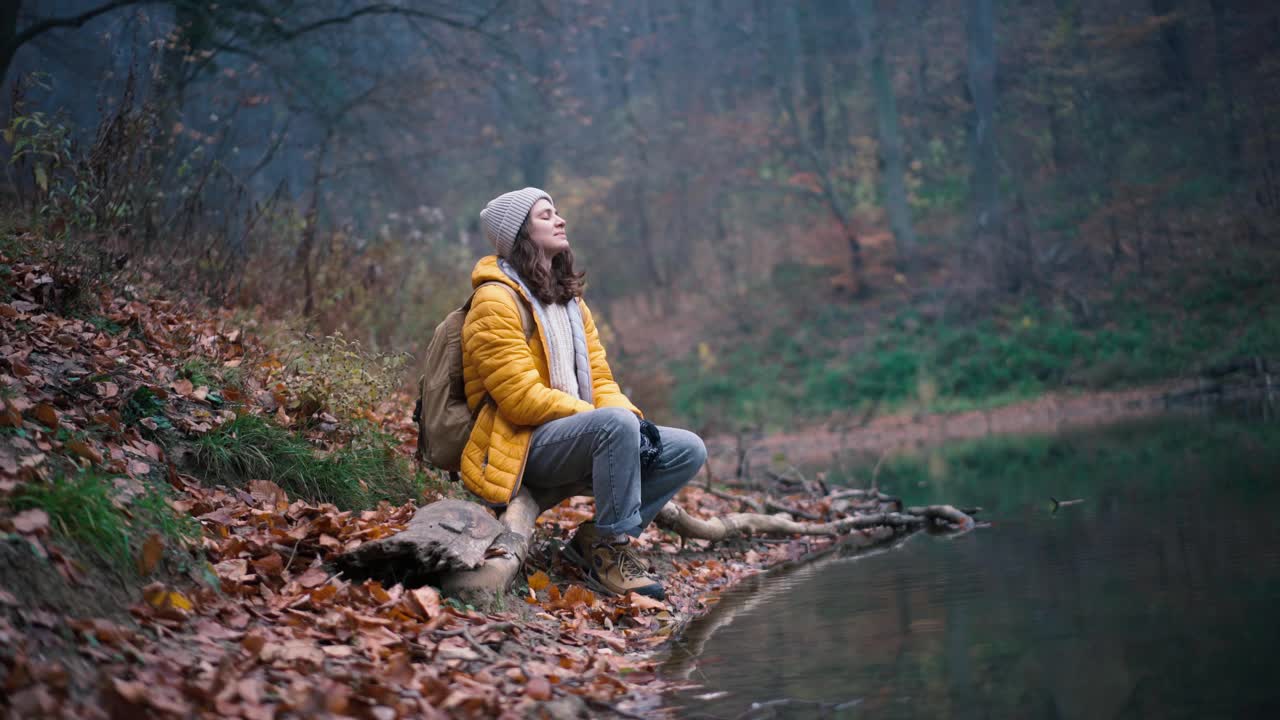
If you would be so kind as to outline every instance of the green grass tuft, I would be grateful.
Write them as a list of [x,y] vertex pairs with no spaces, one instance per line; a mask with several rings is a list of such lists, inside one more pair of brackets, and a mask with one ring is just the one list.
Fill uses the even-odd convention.
[[414,473],[410,462],[395,451],[393,439],[370,428],[360,428],[348,446],[324,456],[304,439],[258,416],[244,415],[201,437],[196,446],[197,461],[205,467],[214,480],[240,486],[254,479],[266,479],[277,483],[291,496],[318,503],[328,502],[344,509],[370,508],[381,500],[399,503],[419,497],[423,480]]
[[201,533],[200,525],[194,518],[173,509],[169,504],[172,492],[163,486],[150,487],[130,501],[126,510],[119,505],[113,479],[92,471],[81,471],[73,474],[57,476],[49,482],[28,484],[13,501],[14,510],[42,509],[48,514],[55,533],[122,570],[128,571],[133,565],[132,561],[145,538],[153,532],[159,532],[164,537],[166,550],[172,557],[189,557],[183,552],[197,541]]
[[113,501],[113,486],[110,479],[91,472],[81,472],[73,475],[56,477],[48,484],[30,484],[14,499],[14,507],[19,510],[39,508],[49,514],[53,528],[58,534],[71,540],[115,564],[123,564],[129,559],[130,529],[125,517]]

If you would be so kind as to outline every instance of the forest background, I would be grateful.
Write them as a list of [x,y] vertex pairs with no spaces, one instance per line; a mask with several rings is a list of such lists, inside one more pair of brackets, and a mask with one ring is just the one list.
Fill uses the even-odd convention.
[[[1280,205],[1280,5],[1246,0],[813,0],[801,2],[553,0],[525,1],[46,0],[6,3],[0,11],[0,72],[11,91],[4,107],[6,224],[40,228],[92,274],[147,274],[188,292],[243,309],[246,323],[292,318],[314,338],[339,334],[371,357],[420,353],[438,320],[467,296],[470,266],[490,250],[477,226],[478,210],[498,193],[528,184],[548,189],[564,215],[617,375],[649,414],[714,433],[776,428],[793,421],[991,405],[1052,390],[1108,388],[1171,378],[1235,357],[1280,356],[1276,231]],[[396,378],[407,386],[419,373],[411,361]]]

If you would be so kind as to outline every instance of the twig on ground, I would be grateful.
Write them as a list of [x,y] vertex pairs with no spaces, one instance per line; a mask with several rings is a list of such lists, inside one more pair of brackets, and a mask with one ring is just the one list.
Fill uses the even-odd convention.
[[712,488],[708,488],[708,492],[717,497],[728,500],[740,503],[755,512],[761,513],[765,511],[759,502],[752,498]]

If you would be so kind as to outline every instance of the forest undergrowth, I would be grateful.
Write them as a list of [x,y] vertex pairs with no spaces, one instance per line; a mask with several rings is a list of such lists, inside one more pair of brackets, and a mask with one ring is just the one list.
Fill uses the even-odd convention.
[[[461,487],[413,464],[412,397],[392,390],[395,364],[335,338],[320,339],[259,322],[252,314],[177,296],[136,269],[99,276],[60,258],[60,239],[16,222],[0,242],[0,675],[5,691],[0,709],[17,717],[276,717],[280,716],[425,717],[616,717],[659,714],[663,690],[655,653],[683,624],[713,603],[716,592],[749,574],[831,547],[836,538],[686,543],[652,527],[637,542],[659,566],[669,599],[597,596],[556,549],[592,510],[589,498],[572,498],[539,518],[534,557],[514,586],[483,608],[443,597],[433,588],[349,581],[332,568],[335,556],[403,529],[417,507],[443,497],[466,497]],[[691,487],[678,500],[694,516],[721,516],[751,502],[712,488]],[[820,496],[777,494],[798,513],[825,514]],[[878,527],[843,537],[845,543],[883,542],[897,531]]]

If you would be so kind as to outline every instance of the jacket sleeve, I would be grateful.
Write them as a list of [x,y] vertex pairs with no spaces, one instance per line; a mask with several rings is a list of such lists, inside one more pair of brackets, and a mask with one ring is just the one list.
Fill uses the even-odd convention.
[[476,293],[462,330],[462,342],[469,361],[474,364],[487,392],[494,400],[501,415],[516,425],[535,426],[593,409],[591,404],[544,384],[537,370],[531,350],[526,340],[519,313],[507,291],[500,288],[486,287]]
[[596,408],[617,407],[629,410],[644,420],[643,414],[623,393],[614,378],[607,361],[605,349],[601,343],[592,315],[584,301],[580,305],[582,310],[591,368],[593,397]]

